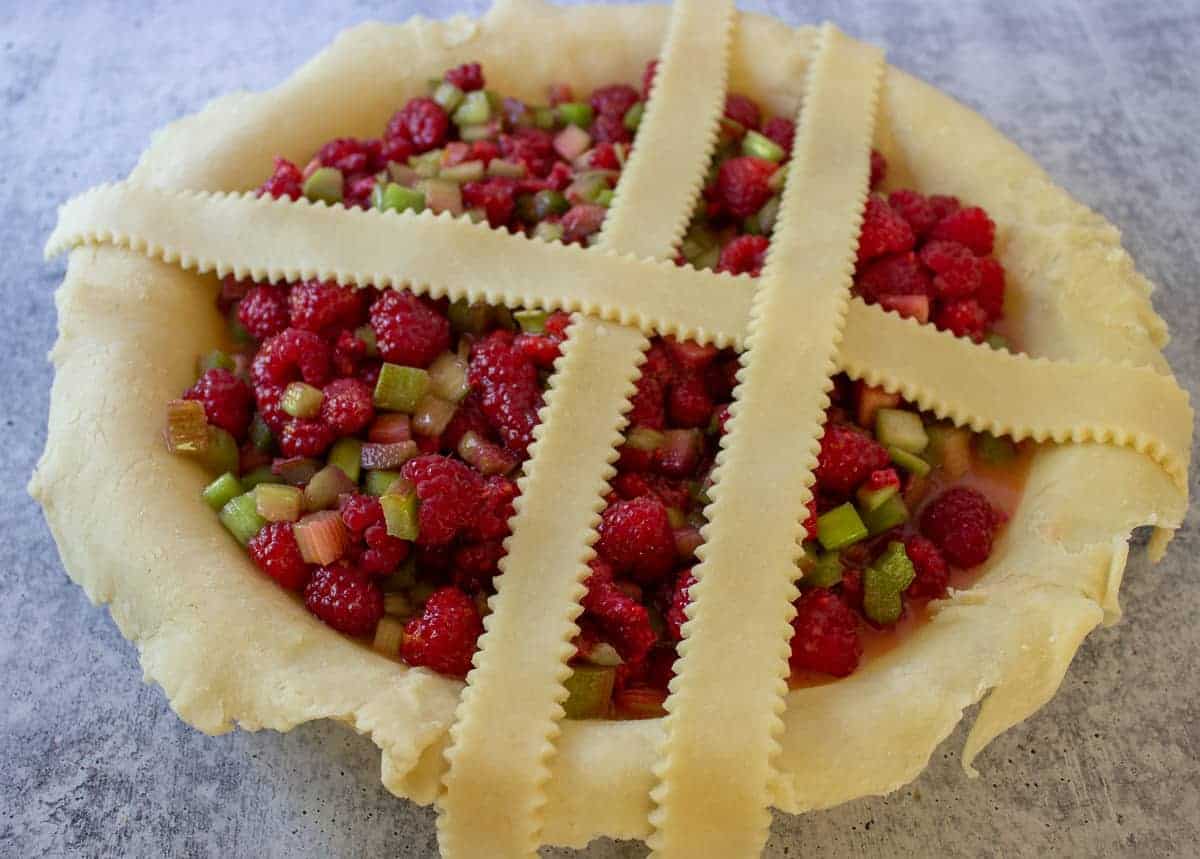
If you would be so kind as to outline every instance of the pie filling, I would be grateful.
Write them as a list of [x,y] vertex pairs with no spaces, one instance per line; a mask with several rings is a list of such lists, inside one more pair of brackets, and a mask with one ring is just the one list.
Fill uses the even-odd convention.
[[[170,450],[201,461],[217,475],[202,497],[265,574],[302,596],[307,608],[325,623],[392,658],[460,678],[469,671],[542,399],[569,322],[567,314],[426,299],[403,290],[343,287],[331,282],[255,283],[225,278],[218,301],[230,322],[230,346],[200,358],[198,381],[167,407],[166,439]],[[792,685],[809,685],[848,675],[927,616],[926,604],[968,584],[1018,500],[1029,446],[940,422],[893,394],[836,376],[815,475],[791,648]],[[541,240],[590,244],[598,234],[638,127],[654,68],[649,64],[640,90],[616,83],[579,100],[566,85],[552,86],[545,107],[488,92],[478,63],[454,68],[394,114],[379,140],[330,140],[303,170],[281,157],[259,193],[379,209],[448,211]],[[709,477],[733,397],[738,359],[733,351],[657,337],[647,350],[591,564],[566,707],[568,716],[633,718],[661,715],[702,535]],[[900,190],[871,194],[866,205],[853,291],[867,302],[1001,349],[1005,270],[991,255],[995,227],[984,211],[950,197]],[[764,267],[795,127],[789,118],[766,118],[751,98],[731,93],[706,185],[676,262],[756,277]],[[872,153],[871,188],[885,178],[886,160]]]

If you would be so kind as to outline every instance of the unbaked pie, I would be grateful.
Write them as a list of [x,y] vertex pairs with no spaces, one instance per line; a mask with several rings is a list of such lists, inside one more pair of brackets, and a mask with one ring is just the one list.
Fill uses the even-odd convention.
[[[1166,331],[1113,228],[1071,200],[985,122],[830,27],[797,30],[717,4],[569,11],[509,1],[481,19],[356,28],[272,93],[228,96],[161,132],[127,181],[94,189],[65,205],[47,251],[69,250],[47,449],[33,481],[70,574],[111,612],[181,716],[206,732],[340,718],[380,744],[386,787],[419,802],[437,802],[445,856],[532,855],[540,843],[582,845],[598,834],[645,838],[662,856],[754,856],[765,839],[771,805],[799,812],[894,788],[913,778],[968,705],[984,699],[963,759],[1049,699],[1085,633],[1118,614],[1116,597],[1132,528],[1156,525],[1150,551],[1159,555],[1184,513],[1192,412],[1159,353]],[[98,485],[119,502],[96,506]]]

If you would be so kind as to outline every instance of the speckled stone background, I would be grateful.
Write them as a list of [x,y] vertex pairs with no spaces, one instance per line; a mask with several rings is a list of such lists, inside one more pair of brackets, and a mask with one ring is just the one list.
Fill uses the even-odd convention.
[[[153,130],[229,89],[273,86],[348,24],[482,9],[484,4],[358,0],[329,8],[303,1],[58,2],[0,3],[0,318],[4,342],[0,388],[0,469],[7,486],[0,499],[0,856],[436,856],[432,813],[387,795],[378,782],[379,754],[369,742],[336,725],[314,723],[292,732],[203,736],[175,718],[159,689],[144,686],[133,648],[66,577],[40,513],[22,489],[42,446],[51,372],[45,358],[56,330],[52,296],[64,262],[43,263],[40,249],[64,197],[128,172]],[[887,798],[866,799],[802,818],[778,816],[768,856],[1196,856],[1200,831],[1200,657],[1199,513],[1194,509],[1165,562],[1155,570],[1135,551],[1124,586],[1125,621],[1088,639],[1056,698],[1034,718],[997,740],[978,761],[983,778],[968,781],[959,767],[962,730],[937,751],[919,781]],[[929,80],[979,110],[1035,156],[1063,186],[1119,225],[1138,264],[1160,287],[1155,303],[1174,329],[1168,357],[1196,401],[1200,388],[1200,328],[1197,163],[1200,122],[1200,5],[1192,1],[1010,3],[934,0],[786,3],[742,3],[798,23],[831,17],[850,33],[887,45],[892,62]],[[642,857],[641,845],[598,842],[586,853],[593,857]]]

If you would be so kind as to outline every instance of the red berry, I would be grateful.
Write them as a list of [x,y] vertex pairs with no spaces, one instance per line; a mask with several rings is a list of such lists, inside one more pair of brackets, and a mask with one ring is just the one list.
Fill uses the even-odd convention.
[[291,325],[296,328],[321,333],[333,328],[354,328],[363,321],[363,303],[356,289],[350,286],[341,286],[332,281],[309,280],[297,284],[292,288],[289,298],[289,308]]
[[620,501],[607,507],[602,517],[597,545],[600,555],[620,572],[629,574],[640,582],[651,582],[669,573],[677,559],[673,535],[665,506],[656,498],[643,497],[627,501]]
[[727,272],[735,275],[748,274],[755,277],[759,276],[766,259],[769,243],[767,237],[755,235],[743,235],[734,238],[722,248],[716,271]]
[[657,59],[648,60],[643,73],[642,82],[642,97],[644,101],[649,98],[653,82],[656,75],[658,63]]
[[886,449],[865,433],[846,423],[828,423],[825,428],[814,473],[817,482],[822,489],[842,495],[848,494],[874,471],[885,468],[891,463]]
[[665,614],[665,621],[668,632],[671,638],[678,641],[682,639],[681,627],[687,620],[685,610],[690,601],[689,589],[697,582],[690,567],[680,572],[671,595],[671,599]]
[[354,378],[341,378],[333,381],[325,386],[320,411],[321,420],[338,436],[354,435],[367,427],[375,417],[372,389],[363,382]]
[[244,439],[252,418],[254,395],[247,383],[230,371],[222,368],[213,368],[204,372],[194,385],[185,392],[184,398],[201,402],[208,422],[229,432],[238,440]]
[[935,222],[941,220],[961,208],[961,204],[957,197],[946,195],[932,195],[928,198],[928,202],[934,214]]
[[389,575],[396,570],[409,554],[409,543],[387,533],[385,524],[375,524],[366,529],[363,536],[368,548],[362,552],[358,560],[360,568],[369,575]]
[[412,141],[396,137],[383,139],[381,146],[380,159],[385,164],[392,161],[402,164],[406,164],[410,156],[416,153]]
[[483,181],[476,181],[464,183],[461,189],[463,204],[468,208],[481,208],[485,211],[490,227],[497,228],[505,226],[511,218],[515,207],[515,196],[516,184],[514,180],[502,177],[493,177]]
[[818,516],[817,507],[817,500],[814,496],[806,505],[807,515],[803,523],[805,530],[805,539],[817,539],[817,520]]
[[314,572],[304,591],[305,603],[309,611],[335,630],[351,636],[364,636],[372,633],[384,612],[383,595],[381,590],[365,573],[345,561],[319,568]]
[[516,483],[510,479],[497,474],[486,479],[480,496],[476,519],[467,529],[466,536],[473,540],[499,540],[509,535],[508,521],[514,514],[513,502],[519,493]]
[[986,256],[992,252],[995,234],[995,225],[983,209],[978,207],[970,207],[956,210],[943,218],[933,227],[930,235],[931,239],[956,242],[966,246],[978,256]]
[[447,70],[444,76],[445,81],[465,92],[480,90],[486,87],[481,65],[477,62],[463,64],[455,68]]
[[564,231],[563,240],[568,243],[582,241],[600,230],[608,211],[606,207],[593,204],[575,204],[562,216],[561,223]]
[[554,362],[560,355],[560,341],[555,338],[541,335],[521,333],[514,338],[514,347],[540,369],[552,369]]
[[935,240],[931,240],[924,245],[918,254],[923,264],[934,272],[933,286],[934,292],[939,298],[946,299],[964,298],[973,294],[981,285],[982,275],[979,259],[965,246],[954,242]]
[[616,149],[612,143],[600,143],[589,152],[588,164],[592,169],[621,170],[621,163],[617,156]]
[[447,318],[408,290],[389,289],[384,292],[370,309],[370,323],[375,331],[379,352],[385,361],[406,366],[426,367],[441,353],[450,347],[450,325]]
[[447,543],[476,521],[484,482],[479,474],[460,461],[437,455],[424,455],[408,461],[402,468],[401,474],[414,484],[420,505],[418,513],[419,535],[416,542],[422,545],[438,545]]
[[996,320],[1003,317],[1003,310],[1005,290],[1005,271],[1002,265],[996,260],[990,257],[980,259],[981,282],[973,297],[980,305],[988,316],[989,320]]
[[536,367],[513,343],[513,337],[509,332],[497,331],[475,344],[472,349],[468,372],[469,382],[479,393],[479,403],[483,413],[509,448],[524,453],[532,439],[532,432],[538,421],[538,411],[542,403]]
[[591,565],[593,571],[587,581],[587,591],[581,602],[587,617],[594,621],[626,662],[636,663],[644,659],[656,640],[656,635],[650,623],[648,611],[640,602],[624,592],[613,582],[611,569],[603,562],[593,561]]
[[294,535],[291,524],[286,522],[270,522],[247,544],[250,556],[261,570],[282,586],[291,590],[299,590],[306,584],[310,571],[309,565],[304,561]]
[[865,297],[873,299],[888,295],[930,295],[932,291],[932,279],[912,251],[904,253],[892,254],[877,258],[864,267],[856,278],[856,284]]
[[734,217],[747,217],[756,213],[766,202],[772,194],[769,182],[778,166],[769,161],[749,156],[740,156],[723,161],[719,169],[715,187],[716,200]]
[[[361,173],[375,168],[380,149],[380,143],[376,140],[360,140],[353,138],[337,138],[323,145],[317,154],[316,159],[322,166],[338,168],[343,174]],[[384,167],[386,163],[377,166]]]
[[934,321],[937,328],[948,331],[956,336],[968,338],[980,343],[985,335],[989,315],[975,299],[964,299],[946,302],[936,313]]
[[870,170],[869,185],[871,189],[874,189],[883,182],[886,177],[888,165],[885,157],[877,151],[872,149],[870,155]]
[[714,405],[709,396],[703,376],[697,373],[682,376],[673,383],[668,390],[667,401],[668,412],[674,426],[687,428],[706,427],[710,421]]
[[951,564],[964,569],[974,567],[986,561],[990,555],[994,533],[1004,519],[1003,515],[993,507],[981,493],[968,487],[959,486],[948,489],[927,505],[921,516],[920,532],[932,541]]
[[356,536],[361,536],[368,528],[385,522],[383,510],[378,498],[363,494],[343,495],[340,502],[339,511],[342,519],[348,530]]
[[317,334],[293,328],[289,328],[263,342],[252,364],[251,373],[257,386],[284,386],[293,381],[301,380],[316,386],[323,386],[330,378],[330,348]]
[[636,390],[630,401],[631,407],[628,415],[629,425],[661,430],[665,425],[665,387],[662,382],[644,374],[636,381]]
[[795,135],[795,125],[793,121],[784,117],[774,117],[767,122],[763,128],[762,133],[783,148],[786,154],[790,157]]
[[891,192],[888,197],[888,204],[907,221],[918,239],[923,238],[938,221],[938,214],[925,196],[914,190],[903,189]]
[[872,195],[867,200],[859,241],[858,254],[859,264],[886,254],[910,251],[915,243],[912,227],[880,197]]
[[275,285],[255,285],[237,305],[238,320],[254,338],[262,340],[274,335],[288,327],[287,292],[286,287]]
[[411,144],[414,152],[419,154],[441,146],[445,141],[449,125],[449,119],[446,113],[438,103],[429,98],[422,97],[409,100],[387,123],[386,138],[398,138]]
[[790,664],[793,670],[809,670],[840,677],[850,675],[857,667],[863,650],[859,637],[857,616],[836,594],[823,588],[813,588],[806,591],[796,603],[797,615],[792,622],[793,629]]
[[751,99],[744,95],[736,93],[729,93],[726,98],[724,116],[737,122],[748,130],[758,130],[761,123],[761,112],[759,106]]
[[640,99],[639,94],[632,86],[621,84],[614,84],[599,88],[592,93],[589,101],[597,116],[610,116],[621,120],[630,107]]
[[272,174],[264,184],[258,190],[258,196],[268,195],[275,198],[286,197],[295,200],[302,196],[303,175],[297,166],[290,161],[281,157],[276,157],[274,161],[274,169]]
[[506,555],[501,539],[493,539],[461,546],[454,551],[452,562],[453,568],[452,577],[455,585],[469,592],[480,592],[489,587],[492,580],[499,570],[498,563]]
[[483,631],[483,626],[474,602],[466,593],[456,587],[443,587],[432,594],[426,602],[421,615],[410,620],[406,626],[400,655],[409,665],[426,667],[445,675],[463,677],[470,671],[477,640]]
[[931,540],[919,535],[912,535],[905,542],[906,553],[915,568],[915,577],[905,592],[906,596],[913,599],[940,599],[946,595],[949,581],[949,567],[940,552]]
[[490,440],[493,434],[491,426],[482,410],[478,391],[471,391],[460,403],[440,437],[443,447],[448,450],[456,450],[460,440],[468,432],[474,432],[482,438]]
[[285,423],[279,435],[279,444],[281,452],[288,457],[321,457],[336,439],[335,432],[320,420],[294,418]]
[[517,128],[513,133],[501,135],[499,140],[500,148],[506,159],[524,163],[530,175],[537,177],[546,176],[556,161],[556,155],[553,146],[553,137],[547,132],[539,128]]

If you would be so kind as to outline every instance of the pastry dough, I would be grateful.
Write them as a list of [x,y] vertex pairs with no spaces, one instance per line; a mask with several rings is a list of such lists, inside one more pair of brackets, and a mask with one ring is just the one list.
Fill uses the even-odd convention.
[[[882,81],[874,144],[889,159],[895,184],[957,195],[985,207],[999,226],[998,250],[1019,300],[1011,313],[1030,356],[1113,368],[1125,388],[1106,407],[1104,429],[1062,421],[1059,402],[1023,399],[1019,416],[1001,409],[987,419],[1020,435],[1081,441],[1038,450],[1023,500],[976,586],[939,604],[935,617],[903,646],[836,683],[787,693],[772,803],[793,813],[893,789],[916,776],[968,706],[984,699],[964,755],[966,766],[988,740],[1033,712],[1052,695],[1081,640],[1098,622],[1115,614],[1126,536],[1139,524],[1176,528],[1184,515],[1191,414],[1160,353],[1166,329],[1149,304],[1149,287],[1120,246],[1117,231],[1070,198],[984,120],[923,83],[889,67]],[[337,718],[372,738],[382,749],[384,783],[395,793],[430,803],[441,791],[448,735],[463,684],[388,660],[328,629],[263,576],[194,501],[205,480],[199,467],[166,454],[158,438],[160,406],[190,383],[194,357],[219,339],[223,323],[212,302],[216,281],[154,258],[180,259],[134,239],[114,248],[97,232],[99,244],[75,248],[58,299],[60,327],[47,447],[32,481],[69,572],[139,648],[146,678],[161,685],[179,715],[204,731],[267,727],[282,730],[312,719]],[[381,128],[394,106],[448,66],[478,59],[497,88],[533,100],[566,70],[582,90],[613,80],[635,80],[664,37],[667,11],[656,7],[555,9],[534,2],[509,0],[481,19],[356,27],[274,91],[228,96],[158,134],[129,180],[139,188],[232,193],[255,187],[277,153],[302,161],[325,140]],[[664,740],[663,719],[633,722],[562,722],[542,790],[540,841],[579,846],[601,833],[621,837],[649,836],[655,757]],[[818,36],[759,16],[741,15],[730,49],[730,88],[754,94],[773,113],[795,113]],[[974,424],[991,404],[961,401],[944,376],[937,393],[917,401]],[[749,317],[751,282],[703,275],[715,289],[739,289],[744,320],[733,330],[723,315],[706,328],[739,338]],[[892,331],[914,326],[851,301],[845,345],[851,346],[858,320]],[[354,218],[354,227],[438,225],[438,221],[349,214],[299,205],[294,212]],[[884,356],[891,386],[918,385],[899,356]],[[291,266],[267,230],[258,267]],[[1161,407],[1139,405],[1134,378],[1164,391]],[[650,265],[594,253],[579,266]],[[931,349],[960,349],[941,334],[919,332]],[[976,348],[970,354],[991,369],[1009,358]],[[97,486],[122,503],[95,505]],[[854,371],[866,377],[879,366],[868,361]],[[775,655],[743,653],[746,662]]]

